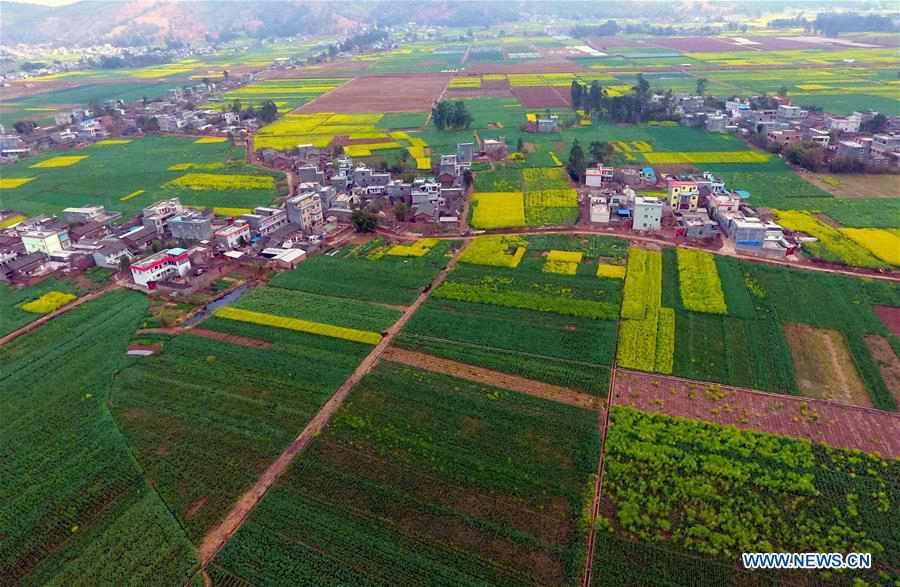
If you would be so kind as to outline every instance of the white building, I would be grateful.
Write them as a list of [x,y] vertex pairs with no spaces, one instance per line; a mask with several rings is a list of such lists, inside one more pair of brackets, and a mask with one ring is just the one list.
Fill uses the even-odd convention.
[[660,229],[661,225],[661,220],[664,204],[663,200],[652,198],[637,196],[635,198],[633,224],[633,230],[640,231],[656,231]]
[[585,183],[587,187],[600,188],[604,183],[608,183],[612,181],[614,177],[615,169],[611,167],[600,166],[596,168],[589,168],[585,170]]
[[21,239],[27,253],[31,253],[40,252],[49,255],[53,253],[61,252],[69,247],[68,235],[66,231],[44,230],[32,230],[21,233]]
[[826,117],[826,124],[829,130],[836,130],[841,132],[854,133],[858,132],[862,121],[862,114],[856,112],[846,117],[836,117],[830,116]]
[[601,196],[590,196],[590,220],[592,223],[607,224],[610,222],[610,209],[606,198]]
[[214,232],[214,237],[216,244],[223,248],[230,249],[238,248],[243,245],[250,242],[251,238],[250,224],[243,222],[237,222],[228,226],[222,228]]
[[190,272],[191,265],[188,251],[179,247],[161,251],[131,264],[130,267],[133,279],[136,284],[147,287],[149,283],[167,280],[176,277],[184,277]]
[[154,228],[156,231],[161,233],[166,224],[167,220],[175,216],[183,214],[184,210],[178,198],[171,198],[173,199],[159,201],[143,209],[142,214],[144,226]]

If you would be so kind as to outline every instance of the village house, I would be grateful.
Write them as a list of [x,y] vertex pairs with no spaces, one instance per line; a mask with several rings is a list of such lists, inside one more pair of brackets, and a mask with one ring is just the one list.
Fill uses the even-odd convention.
[[4,263],[0,263],[0,278],[8,281],[23,280],[35,275],[38,275],[47,271],[48,256],[40,251],[28,254],[19,256]]
[[668,202],[670,207],[674,210],[683,210],[694,211],[698,209],[700,195],[698,186],[696,181],[685,181],[674,179],[668,179]]
[[146,226],[152,228],[158,233],[162,233],[168,220],[173,217],[182,214],[184,210],[178,198],[174,198],[167,200],[162,200],[142,209],[142,223]]
[[317,191],[303,191],[285,201],[285,206],[289,223],[297,225],[306,233],[320,232],[324,224],[323,208],[321,199]]
[[236,249],[249,243],[251,239],[251,232],[250,225],[243,221],[238,221],[230,225],[220,228],[214,232],[214,239],[217,246],[222,249]]
[[69,248],[70,244],[67,229],[48,229],[27,230],[20,233],[20,236],[25,249],[26,253],[32,253],[39,252],[48,255],[55,252],[59,252]]
[[634,231],[658,231],[661,226],[661,221],[664,204],[662,200],[654,198],[637,196],[634,201],[634,207],[632,227]]
[[180,248],[164,250],[132,263],[130,268],[134,282],[139,285],[152,288],[156,282],[164,281],[178,277],[186,277],[190,271],[191,265],[188,250]]
[[242,214],[239,219],[245,221],[250,225],[252,234],[257,236],[266,237],[274,232],[288,223],[287,213],[284,209],[264,207],[258,207],[250,214]]
[[134,258],[134,256],[125,243],[117,239],[110,239],[96,242],[91,252],[95,264],[99,267],[118,270],[123,259],[130,263]]
[[211,239],[213,231],[212,223],[214,215],[211,210],[206,210],[202,212],[184,212],[169,219],[167,223],[168,230],[173,238],[184,241],[202,241]]

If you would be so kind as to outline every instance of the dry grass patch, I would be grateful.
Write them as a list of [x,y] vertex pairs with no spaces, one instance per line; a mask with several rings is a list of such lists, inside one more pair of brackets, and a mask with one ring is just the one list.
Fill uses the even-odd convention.
[[797,385],[802,394],[819,399],[830,399],[861,406],[872,407],[871,400],[857,371],[842,334],[834,330],[817,328],[802,324],[785,323],[784,328],[794,362]]

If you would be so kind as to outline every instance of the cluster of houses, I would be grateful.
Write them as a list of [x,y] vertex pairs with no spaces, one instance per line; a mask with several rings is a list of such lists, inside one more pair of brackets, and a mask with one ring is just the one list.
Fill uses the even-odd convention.
[[[392,209],[401,203],[408,206],[410,213],[404,221],[422,224],[437,224],[452,227],[458,223],[466,192],[464,177],[476,157],[484,155],[485,151],[477,149],[474,142],[459,143],[455,153],[442,155],[436,163],[431,177],[396,177],[388,170],[377,170],[355,161],[346,154],[331,155],[331,149],[318,149],[310,145],[300,145],[288,152],[265,149],[259,150],[259,158],[270,167],[293,172],[298,179],[301,191],[306,186],[314,186],[320,195],[325,217],[340,223],[350,221],[353,210],[360,208],[383,210]],[[490,153],[492,144],[502,144],[504,149],[501,157],[505,156],[505,142],[484,140]]]
[[[750,194],[742,190],[730,191],[721,180],[708,172],[697,175],[667,176],[658,179],[652,167],[636,170],[600,166],[587,170],[586,185],[588,189],[589,216],[591,224],[629,226],[636,232],[659,233],[665,228],[672,228],[673,236],[693,240],[709,240],[720,236],[732,244],[736,251],[768,257],[779,258],[793,254],[797,246],[793,239],[786,236],[781,226],[763,218],[746,203]],[[654,190],[653,194],[636,191],[648,188]],[[655,191],[662,185],[665,191]]]
[[865,124],[877,116],[877,111],[855,112],[845,117],[818,112],[811,112],[792,104],[789,98],[778,96],[770,98],[778,107],[762,109],[752,107],[751,99],[736,98],[724,101],[724,109],[710,109],[705,96],[684,96],[679,99],[677,108],[682,126],[703,126],[708,132],[723,133],[736,133],[749,138],[759,137],[759,143],[771,148],[780,149],[793,144],[811,142],[825,149],[828,157],[851,159],[872,167],[888,170],[900,169],[900,117],[887,117],[885,132],[869,133],[862,132]]
[[0,163],[12,163],[24,156],[56,147],[78,147],[113,136],[142,135],[145,130],[196,135],[227,136],[240,140],[259,127],[260,123],[256,118],[243,118],[236,112],[207,107],[198,109],[198,104],[212,104],[222,101],[222,93],[253,80],[254,74],[245,74],[239,77],[169,89],[165,98],[127,103],[120,100],[107,100],[96,110],[76,108],[54,114],[54,126],[36,129],[29,134],[10,134],[0,125]]

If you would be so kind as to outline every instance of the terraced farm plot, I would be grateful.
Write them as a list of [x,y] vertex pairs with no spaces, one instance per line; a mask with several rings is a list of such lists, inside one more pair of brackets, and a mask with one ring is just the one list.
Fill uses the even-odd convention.
[[[602,513],[595,550],[593,585],[654,584],[662,581],[714,585],[760,581],[775,582],[809,580],[808,571],[802,576],[788,572],[746,571],[738,563],[741,553],[783,549],[787,552],[853,552],[866,547],[873,549],[872,569],[843,572],[841,580],[895,581],[900,547],[890,521],[883,517],[900,505],[900,491],[897,487],[900,462],[864,453],[833,448],[802,441],[677,418],[646,414],[629,408],[612,407],[607,438]],[[819,571],[815,579],[824,583],[828,576]]]
[[[271,204],[281,190],[286,191],[282,173],[266,171],[245,164],[243,149],[236,148],[227,143],[197,144],[190,138],[150,136],[113,146],[96,145],[76,151],[82,159],[74,165],[66,167],[46,167],[41,164],[61,158],[51,153],[44,154],[4,167],[4,179],[34,178],[14,189],[2,190],[3,207],[14,209],[29,215],[59,214],[65,207],[103,205],[109,210],[129,215],[138,213],[143,207],[162,199],[180,197],[182,204],[199,207],[225,207],[248,208]],[[212,166],[216,169],[196,173],[180,169],[187,164],[199,168]]]
[[0,576],[13,585],[90,585],[111,584],[144,585],[155,581],[174,585],[186,581],[196,564],[194,551],[179,524],[144,478],[107,407],[113,376],[127,365],[126,344],[148,306],[144,296],[121,289],[88,302],[0,348],[0,391],[5,418],[0,437],[4,446],[17,446],[0,467],[6,496],[0,508],[0,515],[4,520],[4,539],[0,549]]
[[147,476],[179,518],[193,543],[199,543],[210,528],[219,523],[239,496],[254,482],[261,471],[286,447],[371,349],[365,344],[214,317],[202,322],[203,329],[229,336],[270,343],[265,349],[185,333],[163,343],[163,354],[143,358],[116,376],[112,410]]
[[264,102],[270,100],[277,106],[279,112],[283,113],[293,110],[325,93],[329,92],[339,87],[348,80],[340,78],[324,78],[318,79],[289,79],[263,80],[254,82],[229,91],[222,96],[223,107],[230,107],[235,101],[239,101],[243,107],[259,107]]
[[384,361],[356,387],[327,428],[275,486],[209,568],[217,583],[233,577],[266,585],[410,584],[463,585],[536,583],[575,586],[580,571],[586,534],[580,514],[586,506],[599,448],[596,413]]
[[474,228],[489,229],[515,227],[521,227],[526,225],[524,202],[524,195],[520,192],[479,192],[471,195],[471,208],[472,212],[471,223]]

